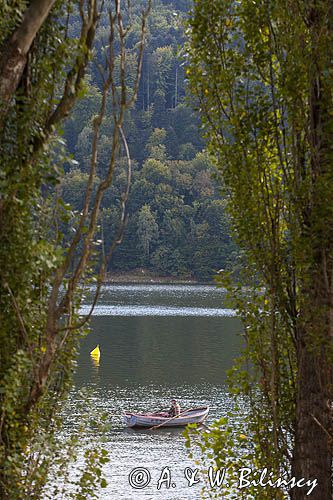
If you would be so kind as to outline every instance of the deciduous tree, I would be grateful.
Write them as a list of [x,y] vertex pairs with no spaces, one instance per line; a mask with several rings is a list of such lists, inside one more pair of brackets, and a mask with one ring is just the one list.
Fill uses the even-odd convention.
[[[50,468],[55,465],[57,443],[56,434],[60,427],[61,403],[69,390],[79,342],[98,296],[108,259],[121,240],[127,218],[126,207],[131,176],[131,160],[123,127],[125,113],[133,104],[137,93],[141,71],[147,11],[142,14],[141,34],[136,50],[136,66],[133,87],[129,93],[126,83],[126,38],[131,27],[125,23],[120,1],[116,0],[102,13],[109,21],[108,47],[103,53],[103,66],[99,68],[102,84],[99,108],[93,120],[89,173],[85,176],[84,197],[80,213],[74,213],[59,195],[58,185],[62,175],[62,141],[56,133],[57,127],[70,112],[77,99],[83,92],[83,82],[92,51],[96,29],[104,3],[93,0],[61,1],[33,1],[29,2],[6,2],[5,19],[1,19],[0,80],[0,116],[3,124],[0,134],[1,165],[0,174],[0,466],[0,498],[5,499],[41,498]],[[121,150],[126,157],[128,166],[126,187],[121,196],[119,230],[105,253],[96,254],[96,237],[101,201],[105,192],[111,186],[115,165]],[[108,101],[112,110],[111,154],[102,178],[97,176],[98,146]],[[87,317],[81,318],[78,312],[84,288],[93,273],[96,257],[99,262],[99,271],[92,308]],[[79,482],[77,494],[79,498],[94,494],[89,473]],[[80,22],[81,31],[78,37],[69,37],[69,23],[73,17]],[[92,466],[103,463],[106,457],[95,451],[87,457]],[[71,237],[66,239],[61,228],[72,225]],[[114,72],[116,55],[119,63],[117,83]],[[104,485],[97,474],[97,482]],[[14,21],[10,15],[15,10]]]
[[[332,351],[333,309],[333,217],[332,206],[333,172],[332,139],[333,121],[332,78],[333,4],[331,0],[290,1],[280,0],[221,0],[214,2],[196,0],[189,30],[189,65],[187,70],[193,92],[197,99],[212,152],[222,172],[237,240],[245,251],[252,276],[264,288],[254,294],[252,307],[249,298],[237,302],[246,325],[247,355],[255,367],[254,381],[259,382],[259,390],[250,391],[250,385],[244,384],[252,400],[251,429],[256,443],[254,460],[262,467],[268,466],[279,475],[284,469],[298,478],[317,478],[318,485],[311,494],[312,499],[332,498],[332,388],[333,374]],[[299,487],[289,492],[293,499],[305,498],[306,493]],[[257,498],[265,498],[261,489],[256,492]],[[238,380],[245,380],[241,371]]]

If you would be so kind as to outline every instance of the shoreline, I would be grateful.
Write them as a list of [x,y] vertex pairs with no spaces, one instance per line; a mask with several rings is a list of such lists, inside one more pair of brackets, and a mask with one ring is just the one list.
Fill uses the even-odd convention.
[[190,285],[213,285],[215,284],[213,279],[209,281],[200,281],[194,278],[190,277],[185,277],[163,276],[156,275],[147,271],[141,270],[141,272],[137,272],[133,273],[129,272],[125,273],[108,273],[104,281],[105,284],[111,283],[118,284],[151,284]]

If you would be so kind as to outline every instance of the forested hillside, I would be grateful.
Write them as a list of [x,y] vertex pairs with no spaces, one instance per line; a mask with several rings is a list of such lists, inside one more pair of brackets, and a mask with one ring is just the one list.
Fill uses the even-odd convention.
[[[227,221],[218,186],[212,179],[213,170],[207,155],[202,150],[204,145],[200,136],[198,115],[191,110],[186,92],[186,77],[182,61],[182,48],[184,41],[184,21],[191,6],[191,0],[178,0],[168,1],[155,0],[148,24],[147,38],[137,102],[125,119],[125,131],[133,164],[133,177],[128,205],[129,219],[122,245],[118,247],[109,265],[109,271],[127,272],[139,268],[145,268],[159,275],[174,276],[192,276],[198,279],[207,279],[219,268],[229,266],[234,257],[235,248],[230,240]],[[74,159],[66,164],[66,174],[60,188],[65,201],[77,212],[82,208],[84,189],[88,174],[92,139],[92,122],[100,103],[102,82],[97,62],[91,64],[84,97],[77,104],[75,110],[64,126],[64,137],[68,151]],[[116,233],[119,222],[121,196],[126,187],[127,162],[125,157],[119,159],[113,185],[103,202],[100,221],[101,239],[106,246]],[[112,146],[110,136],[112,120],[106,118],[103,123],[102,146],[99,150],[98,171],[100,175],[106,170]],[[132,7],[132,23],[135,28],[128,39],[128,51],[134,48],[140,38],[140,14],[144,4],[137,0]],[[95,47],[98,61],[102,68],[104,63],[102,47],[107,45],[108,19],[106,15],[98,30]],[[74,35],[77,29],[75,19],[69,25]]]

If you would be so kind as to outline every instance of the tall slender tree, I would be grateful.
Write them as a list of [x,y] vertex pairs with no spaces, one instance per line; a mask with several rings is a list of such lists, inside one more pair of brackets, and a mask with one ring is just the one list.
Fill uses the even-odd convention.
[[[222,171],[235,232],[251,266],[251,274],[255,268],[255,282],[264,287],[252,308],[243,304],[240,308],[246,325],[247,355],[254,365],[254,381],[259,382],[259,392],[252,391],[252,431],[256,444],[256,461],[277,471],[286,470],[297,478],[317,478],[318,484],[311,494],[315,500],[332,498],[332,393],[333,372],[332,353],[333,309],[333,215],[332,208],[333,174],[332,138],[333,124],[332,76],[333,72],[333,2],[329,0],[219,0],[215,2],[196,0],[189,28],[188,63],[187,73],[205,125],[211,151]],[[289,494],[295,499],[305,498],[306,494],[301,488],[294,488]],[[256,496],[263,499],[262,492],[257,491]]]
[[[131,161],[123,127],[125,112],[134,104],[140,79],[145,32],[145,24],[149,9],[142,14],[141,36],[136,47],[136,69],[132,88],[128,89],[126,67],[127,54],[126,43],[130,28],[119,0],[113,2],[102,12],[104,3],[96,0],[42,1],[6,2],[5,18],[0,20],[0,119],[2,126],[0,133],[0,441],[0,498],[5,499],[40,498],[55,460],[56,436],[60,423],[61,402],[69,390],[79,341],[96,302],[108,259],[121,240],[127,217],[126,206],[131,176]],[[103,66],[99,67],[102,84],[99,110],[93,120],[90,166],[86,184],[82,211],[73,223],[74,237],[66,242],[60,228],[65,224],[71,224],[73,218],[69,207],[61,199],[57,188],[62,174],[61,142],[56,128],[69,113],[84,90],[84,77],[92,52],[96,29],[101,13],[109,20],[109,36]],[[114,241],[98,256],[95,250],[97,228],[102,197],[112,182],[114,167],[121,149],[128,160],[127,184],[121,198],[119,231]],[[98,178],[97,171],[100,134],[106,108],[109,102],[112,112],[111,154],[104,176]],[[81,318],[78,314],[83,289],[92,273],[96,257],[100,262],[93,307],[87,317]],[[69,34],[69,25],[74,18],[79,21],[80,31],[74,39]],[[87,491],[83,489],[84,477],[77,493],[81,499]]]

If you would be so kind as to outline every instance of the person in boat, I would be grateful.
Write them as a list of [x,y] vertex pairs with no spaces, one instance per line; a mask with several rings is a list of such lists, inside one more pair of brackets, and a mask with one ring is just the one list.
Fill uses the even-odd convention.
[[168,416],[173,417],[178,416],[180,413],[180,406],[175,399],[172,399],[171,402],[171,407],[168,413]]

